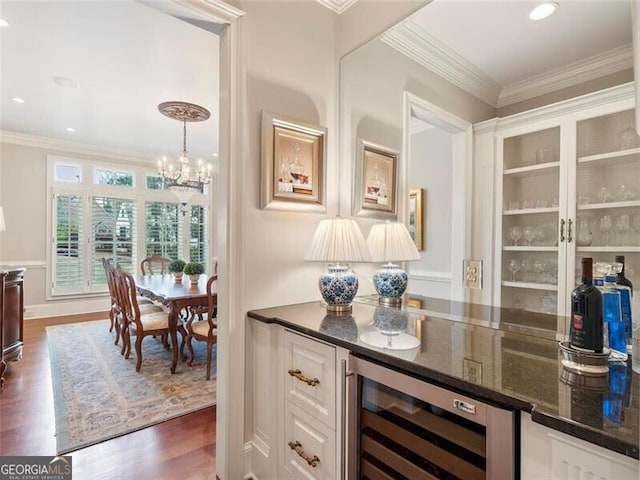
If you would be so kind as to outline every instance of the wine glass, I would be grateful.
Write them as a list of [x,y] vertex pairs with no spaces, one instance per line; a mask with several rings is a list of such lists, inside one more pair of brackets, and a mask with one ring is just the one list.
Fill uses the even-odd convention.
[[522,232],[528,246],[532,246],[532,242],[536,237],[535,228],[532,226],[528,225],[523,228]]
[[521,262],[515,259],[511,259],[508,266],[508,269],[511,273],[511,281],[515,282],[516,280],[515,274],[521,269]]
[[509,228],[508,233],[508,237],[514,242],[514,246],[518,246],[518,240],[523,237],[522,236],[522,231],[521,227],[517,226],[514,226]]
[[521,261],[521,269],[523,273],[522,277],[523,281],[527,282],[530,281],[531,277],[531,272],[532,266],[530,258],[526,258]]
[[535,274],[536,282],[539,283],[544,283],[544,279],[545,265],[544,261],[540,260],[535,260],[533,264],[533,268],[536,275]]
[[603,216],[600,220],[600,230],[603,236],[603,245],[608,247],[609,243],[609,232],[612,227],[612,216],[608,214]]
[[628,214],[624,214],[617,217],[615,221],[615,229],[618,235],[617,238],[617,245],[624,245],[628,242],[626,241],[627,237],[627,233],[630,229],[630,219]]

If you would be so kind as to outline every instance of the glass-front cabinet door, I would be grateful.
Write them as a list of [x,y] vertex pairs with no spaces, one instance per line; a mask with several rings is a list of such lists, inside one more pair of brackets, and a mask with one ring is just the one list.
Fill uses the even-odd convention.
[[561,210],[561,180],[563,176],[560,159],[561,133],[560,124],[548,128],[506,136],[500,140],[497,151],[502,153],[502,204],[500,209],[501,229],[501,248],[496,269],[501,275],[499,293],[501,306],[531,310],[556,312],[557,306],[559,247],[558,242],[558,228]]
[[635,124],[634,109],[627,109],[580,120],[576,124],[576,158],[575,162],[576,180],[575,199],[576,219],[574,235],[575,249],[575,282],[579,282],[580,257],[589,256],[596,262],[613,262],[617,255],[625,255],[625,276],[631,280],[636,290],[640,285],[639,271],[640,267],[640,139],[634,129]]
[[[494,305],[570,316],[569,294],[580,281],[581,257],[590,256],[594,262],[613,262],[618,254],[625,256],[625,274],[632,282],[636,291],[640,286],[640,138],[635,131],[635,120],[632,96],[607,103],[594,94],[584,108],[568,108],[553,118],[549,115],[541,120],[535,116],[531,123],[521,122],[515,127],[498,132],[496,145],[498,181],[496,187],[496,224],[494,274]],[[636,310],[640,294],[635,294]]]

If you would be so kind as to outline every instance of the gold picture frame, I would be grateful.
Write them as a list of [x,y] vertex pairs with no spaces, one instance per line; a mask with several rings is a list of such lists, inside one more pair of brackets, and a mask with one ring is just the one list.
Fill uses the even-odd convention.
[[411,236],[417,248],[420,252],[424,250],[424,212],[423,208],[424,196],[424,189],[420,188],[411,188],[409,194],[408,217],[408,229]]
[[354,192],[354,206],[353,211],[354,215],[385,219],[397,219],[396,201],[398,152],[358,138],[358,158],[356,164]]
[[262,171],[262,184],[261,205],[262,209],[295,210],[325,212],[325,182],[326,142],[327,128],[309,124],[269,112],[262,111],[262,151],[261,155]]

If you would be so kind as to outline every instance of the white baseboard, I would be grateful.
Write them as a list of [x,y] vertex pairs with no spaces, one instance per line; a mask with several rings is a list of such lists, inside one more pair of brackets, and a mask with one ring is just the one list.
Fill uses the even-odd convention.
[[25,305],[24,319],[37,318],[42,318],[98,312],[108,312],[109,308],[109,297],[105,296],[78,301],[58,301],[35,305]]

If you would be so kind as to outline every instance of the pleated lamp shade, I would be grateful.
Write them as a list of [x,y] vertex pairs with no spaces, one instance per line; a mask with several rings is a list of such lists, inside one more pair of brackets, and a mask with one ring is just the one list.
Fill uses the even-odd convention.
[[420,255],[406,227],[403,223],[396,223],[387,222],[373,225],[367,238],[367,244],[373,261],[380,262],[392,262],[418,260],[420,259]]
[[321,221],[316,229],[310,248],[304,259],[308,261],[319,261],[331,263],[365,262],[371,260],[366,241],[356,221],[352,219],[337,217],[336,218],[326,219]]
[[329,266],[328,271],[321,276],[318,283],[320,292],[326,305],[327,311],[338,314],[349,313],[352,309],[351,304],[357,293],[359,285],[358,276],[345,265],[350,262],[362,262],[369,261],[370,256],[364,236],[355,220],[337,217],[335,218],[322,220],[316,229],[309,251],[305,257],[306,261],[319,261],[334,264]]
[[0,231],[4,231],[6,230],[6,226],[2,207],[0,207]]

